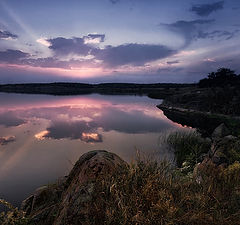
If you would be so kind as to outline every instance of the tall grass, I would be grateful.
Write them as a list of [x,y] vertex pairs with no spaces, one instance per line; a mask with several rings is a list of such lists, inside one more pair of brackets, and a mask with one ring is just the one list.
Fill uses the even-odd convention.
[[171,133],[167,136],[165,141],[168,145],[173,152],[174,150],[174,152],[176,163],[178,167],[182,167],[184,162],[188,164],[192,170],[195,165],[195,164],[201,161],[203,156],[207,153],[210,149],[211,144],[210,141],[207,141],[200,136],[200,134],[195,131],[181,132],[177,131]]
[[8,202],[2,199],[0,199],[0,205],[3,205],[7,210],[0,213],[0,224],[3,225],[25,225],[30,224],[28,219],[25,216],[25,212],[24,212],[13,206]]
[[168,163],[164,162],[159,164],[153,161],[145,161],[139,160],[132,164],[127,168],[110,177],[98,181],[95,192],[94,201],[88,206],[91,210],[89,224],[121,224],[125,225],[129,224],[156,225],[164,224],[169,225],[181,225],[188,224],[201,225],[208,224],[217,225],[240,224],[240,188],[239,184],[240,164],[238,163],[226,169],[213,167],[201,170],[201,174],[205,181],[200,184],[193,179],[184,176],[180,176]]

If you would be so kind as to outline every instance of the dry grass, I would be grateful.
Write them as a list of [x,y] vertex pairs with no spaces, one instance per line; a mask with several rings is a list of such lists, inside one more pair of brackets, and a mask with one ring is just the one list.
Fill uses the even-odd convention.
[[176,131],[178,132],[173,132],[171,133],[167,136],[165,141],[172,151],[174,151],[175,159],[176,159],[176,163],[178,167],[182,167],[184,162],[188,163],[192,170],[195,165],[195,164],[202,161],[201,156],[209,151],[211,143],[202,138],[200,134],[195,131],[187,131],[189,132],[183,131],[182,132]]
[[4,207],[9,210],[5,211],[7,212],[1,212],[0,215],[0,224],[3,225],[25,225],[29,224],[29,220],[25,217],[25,212],[24,212],[13,206],[8,202],[2,199],[0,199],[0,205],[6,206]]
[[200,184],[192,178],[186,177],[174,169],[166,162],[158,163],[151,161],[146,161],[138,160],[127,168],[112,176],[103,180],[99,180],[96,189],[94,201],[89,207],[93,212],[88,224],[121,224],[125,225],[129,224],[156,225],[164,224],[171,225],[180,225],[187,224],[202,225],[206,224],[219,225],[235,225],[240,224],[240,164],[237,162],[225,169],[211,165],[201,170],[201,175],[204,181]]
[[[227,168],[217,167],[211,164],[199,168],[199,173],[202,179],[201,183],[196,182],[195,178],[184,175],[178,170],[174,169],[171,165],[166,162],[158,163],[148,159],[139,159],[128,167],[123,168],[112,176],[107,176],[103,179],[97,181],[92,203],[87,205],[89,214],[88,222],[83,224],[126,225],[132,224],[137,225],[212,225],[240,225],[240,163],[236,162]],[[24,216],[24,212],[18,210],[5,201],[1,200],[0,203],[5,205],[10,208],[9,212],[0,214],[0,224],[5,225],[25,225],[30,223]]]

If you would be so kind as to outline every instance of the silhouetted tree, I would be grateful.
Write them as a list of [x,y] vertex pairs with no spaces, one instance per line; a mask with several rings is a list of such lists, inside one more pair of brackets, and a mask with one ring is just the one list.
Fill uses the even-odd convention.
[[228,85],[234,85],[238,83],[239,83],[240,79],[238,75],[235,74],[235,71],[232,70],[227,68],[221,68],[216,71],[218,72],[212,72],[208,74],[208,78],[203,79],[199,81],[199,86],[202,87],[216,87]]

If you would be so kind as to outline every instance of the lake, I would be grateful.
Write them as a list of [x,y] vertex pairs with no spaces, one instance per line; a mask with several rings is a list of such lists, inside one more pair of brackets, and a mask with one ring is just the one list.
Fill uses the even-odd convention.
[[171,121],[164,116],[163,112],[156,107],[162,101],[151,99],[145,96],[118,96],[91,94],[92,95],[70,96],[32,95],[16,94],[10,94],[0,93],[0,197],[18,206],[24,198],[28,197],[35,189],[45,184],[53,183],[57,178],[68,174],[75,163],[82,154],[88,151],[98,149],[104,149],[116,153],[125,160],[129,162],[134,159],[137,149],[156,157],[172,159],[174,154],[161,147],[160,137],[165,133],[177,129],[184,129],[178,124]]

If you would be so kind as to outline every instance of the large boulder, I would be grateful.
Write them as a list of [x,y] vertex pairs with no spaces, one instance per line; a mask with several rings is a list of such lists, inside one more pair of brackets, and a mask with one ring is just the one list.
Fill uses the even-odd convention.
[[75,165],[66,179],[62,179],[59,183],[50,186],[46,186],[39,189],[22,203],[22,209],[26,211],[33,224],[43,225],[52,224],[56,225],[79,224],[85,224],[90,216],[90,210],[89,205],[94,204],[93,194],[96,186],[96,180],[103,179],[111,175],[118,170],[122,168],[127,167],[127,163],[115,154],[102,150],[95,150],[82,155]]
[[230,135],[230,131],[229,130],[225,125],[223,122],[222,124],[221,124],[217,127],[215,129],[212,134],[212,138],[215,139],[223,138],[224,137],[228,135]]
[[240,139],[231,135],[227,135],[227,136],[214,140],[212,144],[211,148],[208,155],[214,164],[218,165],[225,164],[226,166],[235,162],[239,160],[240,152]]
[[240,138],[230,135],[230,132],[226,126],[223,123],[217,127],[214,131],[212,135],[212,140],[211,147],[208,153],[206,154],[201,163],[196,164],[193,173],[194,178],[195,177],[196,181],[200,183],[202,179],[201,173],[208,168],[214,169],[221,168],[225,168],[232,164],[236,161],[240,161]]

